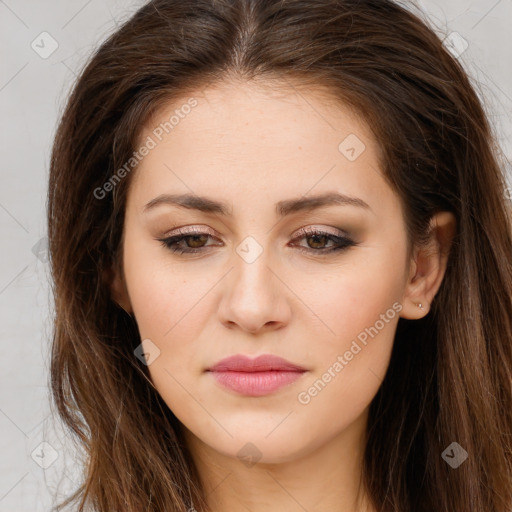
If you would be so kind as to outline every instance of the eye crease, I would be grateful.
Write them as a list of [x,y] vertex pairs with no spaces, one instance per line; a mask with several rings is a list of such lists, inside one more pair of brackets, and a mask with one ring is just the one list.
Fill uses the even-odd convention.
[[[306,247],[294,244],[301,252],[322,256],[346,250],[351,247],[358,245],[355,241],[345,235],[338,235],[316,228],[302,228],[293,241],[304,239],[310,245],[325,245],[329,242],[335,243],[335,247],[326,248],[316,247]],[[200,229],[188,229],[186,230],[178,230],[179,234],[163,238],[157,238],[156,240],[161,242],[161,245],[168,249],[173,253],[178,254],[197,254],[206,251],[202,250],[212,246],[202,246],[190,247],[190,243],[195,244],[202,244],[206,242],[208,237],[215,238],[213,235]],[[186,247],[179,247],[181,242],[186,242]],[[340,229],[339,233],[344,233]]]

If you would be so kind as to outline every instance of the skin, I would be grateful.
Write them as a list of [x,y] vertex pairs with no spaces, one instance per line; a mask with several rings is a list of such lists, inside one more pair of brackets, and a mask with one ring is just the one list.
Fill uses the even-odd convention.
[[[182,424],[183,434],[197,466],[212,512],[232,511],[337,512],[371,511],[360,477],[368,408],[387,370],[398,318],[418,319],[426,314],[444,276],[448,249],[456,227],[452,213],[442,212],[434,218],[431,242],[426,248],[414,247],[410,259],[400,198],[385,182],[378,164],[379,148],[368,126],[344,105],[330,103],[320,90],[301,91],[282,85],[273,92],[245,82],[225,82],[172,101],[154,115],[141,132],[140,142],[192,96],[199,102],[140,163],[132,178],[127,200],[123,240],[123,264],[111,280],[112,298],[135,317],[143,340],[149,339],[161,352],[148,366],[152,383]],[[205,370],[220,359],[235,354],[275,354],[308,369],[297,381],[264,397],[248,397],[220,387]],[[378,332],[306,405],[297,396],[317,382],[364,329],[374,325],[397,302],[402,308]],[[371,209],[348,205],[334,205],[311,211],[300,211],[279,219],[274,208],[278,201],[334,191],[363,199]],[[192,193],[227,203],[231,217],[163,204],[143,212],[146,204],[161,194]],[[173,235],[184,226],[208,233],[210,237],[182,240],[179,245],[204,251],[193,255],[174,254],[157,239]],[[296,235],[301,228],[310,226],[343,237],[342,229],[358,244],[323,256],[321,251],[336,246],[337,240]],[[354,133],[367,148],[352,162],[338,150],[339,143]],[[237,251],[249,235],[260,245],[262,253],[249,264]],[[243,447],[259,459],[245,464],[238,454]]]

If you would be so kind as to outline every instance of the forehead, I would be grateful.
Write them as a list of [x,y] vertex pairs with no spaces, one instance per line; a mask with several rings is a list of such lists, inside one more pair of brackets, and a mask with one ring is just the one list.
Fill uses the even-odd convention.
[[[370,144],[374,144],[373,137],[363,118],[324,86],[307,87],[303,84],[294,85],[292,81],[282,82],[260,82],[256,83],[237,81],[233,82],[221,82],[176,97],[161,106],[143,126],[139,139],[152,134],[160,128],[168,127],[162,135],[166,140],[171,132],[175,138],[186,128],[187,134],[194,132],[202,137],[209,134],[213,140],[219,141],[228,137],[243,139],[246,144],[255,143],[262,139],[277,146],[288,140],[294,142],[302,139],[306,142],[317,135],[333,135],[334,143],[347,128],[357,131],[361,139]],[[247,135],[253,135],[253,139],[247,139]]]
[[228,82],[191,92],[175,98],[164,105],[147,121],[140,133],[138,145],[151,139],[154,146],[138,165],[132,185],[133,194],[149,200],[163,192],[184,193],[222,197],[230,204],[240,201],[241,189],[245,198],[256,195],[276,200],[304,195],[311,191],[319,193],[335,190],[350,195],[361,194],[364,189],[369,203],[372,195],[383,194],[385,185],[378,160],[380,149],[368,126],[354,111],[336,99],[324,89],[306,89],[289,82],[277,85],[273,83],[264,85],[239,82],[233,83]]

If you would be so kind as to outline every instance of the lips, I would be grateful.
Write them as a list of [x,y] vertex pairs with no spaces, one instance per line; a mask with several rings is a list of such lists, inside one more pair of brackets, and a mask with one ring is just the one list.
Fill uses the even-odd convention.
[[219,372],[227,371],[246,372],[284,371],[304,372],[306,369],[292,363],[280,357],[268,354],[264,354],[254,359],[241,355],[236,355],[223,359],[208,369],[208,371]]
[[221,360],[207,370],[213,377],[216,383],[229,390],[238,394],[255,397],[266,395],[276,391],[298,380],[307,370],[282,358],[272,355],[263,355],[254,359],[241,355],[236,355]]

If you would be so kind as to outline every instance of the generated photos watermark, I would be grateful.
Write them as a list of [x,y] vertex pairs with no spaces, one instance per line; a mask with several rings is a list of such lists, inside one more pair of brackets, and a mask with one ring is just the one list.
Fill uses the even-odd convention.
[[299,393],[297,397],[299,403],[306,405],[326,387],[354,358],[368,343],[368,335],[373,339],[385,326],[391,320],[404,308],[399,302],[395,302],[385,313],[380,315],[379,319],[374,324],[358,334],[356,338],[352,342],[349,350],[345,351],[342,355],[338,355],[336,359],[322,376],[315,381],[313,385],[306,390]]
[[161,123],[153,129],[152,134],[148,136],[138,150],[133,152],[132,156],[100,187],[96,187],[93,192],[94,197],[99,200],[104,199],[109,192],[113,191],[116,185],[124,178],[151,152],[164,138],[168,134],[192,111],[192,108],[198,105],[198,100],[192,97],[174,111],[167,121]]

